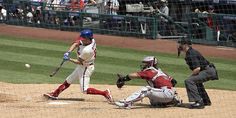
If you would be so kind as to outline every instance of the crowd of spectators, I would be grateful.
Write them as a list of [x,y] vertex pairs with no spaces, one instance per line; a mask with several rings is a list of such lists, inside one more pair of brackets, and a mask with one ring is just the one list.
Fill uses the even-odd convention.
[[[8,4],[0,3],[0,21],[8,19],[19,20],[30,23],[42,24],[42,23],[59,25],[74,26],[80,23],[79,19],[85,22],[91,22],[94,20],[90,17],[86,17],[83,19],[78,18],[79,14],[75,14],[81,12],[90,13],[94,13],[114,15],[118,15],[122,12],[126,12],[122,6],[124,1],[120,0],[29,0],[32,2],[24,2],[16,4]],[[171,23],[170,24],[169,18],[172,18],[173,12],[171,10],[171,6],[173,9],[173,4],[168,4],[168,0],[156,0],[159,2],[147,3],[143,3],[143,6],[148,6],[146,5],[152,6],[155,12],[162,14],[158,20],[158,30],[159,30],[158,34],[165,36],[172,35],[176,35],[175,29]],[[216,27],[213,27],[213,19],[209,17],[205,22],[208,26],[208,27],[213,29],[217,31],[217,37],[218,35],[217,41],[219,41],[220,29],[219,24],[216,25]],[[203,12],[205,13],[213,13],[214,9],[210,9]],[[67,14],[58,14],[58,12],[67,12]],[[147,14],[147,12],[137,13],[141,15],[143,14]],[[200,12],[201,9],[196,9],[195,12]],[[68,12],[73,12],[73,14],[68,14]],[[94,11],[90,8],[96,8]],[[119,23],[119,19],[115,21]],[[112,25],[117,24],[112,22]],[[200,34],[196,36],[201,37]],[[199,33],[203,33],[200,30]],[[121,14],[124,15],[129,15],[127,14]]]
[[[76,16],[65,16],[64,18],[56,16],[56,12],[58,11],[73,12],[80,12],[97,13],[101,14],[118,15],[119,12],[121,12],[119,0],[29,0],[32,2],[20,2],[17,4],[7,4],[0,6],[2,7],[1,14],[1,19],[6,18],[6,10],[8,11],[9,17],[11,19],[25,20],[29,23],[35,23],[39,24],[42,22],[48,22],[58,24],[58,21],[65,22],[67,23],[65,24],[75,24],[73,23],[68,23],[68,22],[77,20]],[[164,9],[161,8],[160,11],[168,15],[168,7]],[[87,17],[86,16],[85,21],[91,21],[91,18]],[[91,10],[91,6],[93,8],[95,7],[96,9]],[[5,6],[7,9],[4,9]]]
[[0,20],[6,20],[7,14],[7,12],[3,5],[0,3]]

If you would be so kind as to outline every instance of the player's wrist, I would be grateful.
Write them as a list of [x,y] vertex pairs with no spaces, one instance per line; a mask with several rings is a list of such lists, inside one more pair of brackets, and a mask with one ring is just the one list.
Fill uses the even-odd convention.
[[126,75],[124,79],[124,81],[130,81],[132,79],[128,76],[130,75]]
[[70,57],[69,56],[71,52],[69,51],[68,51],[64,53],[64,56]]

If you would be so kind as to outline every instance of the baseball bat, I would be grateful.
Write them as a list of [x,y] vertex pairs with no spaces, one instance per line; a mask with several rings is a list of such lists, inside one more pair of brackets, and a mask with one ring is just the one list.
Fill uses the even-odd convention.
[[64,64],[65,60],[64,60],[60,63],[59,67],[56,68],[50,75],[50,77],[52,77],[59,71],[63,64]]

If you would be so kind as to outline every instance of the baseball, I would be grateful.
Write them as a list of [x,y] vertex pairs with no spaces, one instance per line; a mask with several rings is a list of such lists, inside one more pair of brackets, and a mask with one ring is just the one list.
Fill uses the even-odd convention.
[[30,68],[32,66],[29,64],[25,64],[26,69],[27,68]]

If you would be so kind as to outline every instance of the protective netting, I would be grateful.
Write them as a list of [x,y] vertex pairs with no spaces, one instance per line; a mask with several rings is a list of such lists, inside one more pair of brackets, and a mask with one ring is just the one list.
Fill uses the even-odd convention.
[[74,31],[84,28],[92,28],[98,33],[113,34],[118,35],[142,37],[154,39],[161,38],[165,38],[169,39],[182,37],[184,36],[188,36],[193,39],[198,43],[219,44],[234,46],[236,34],[236,27],[235,23],[236,19],[236,2],[233,0],[162,0],[85,0],[8,0],[2,0],[1,7],[2,5],[1,14],[1,22],[6,22],[10,24],[32,26],[65,30]]
[[[60,62],[62,58],[62,54],[68,49],[69,43],[65,43],[42,40],[38,41],[35,39],[62,39],[66,40],[75,38],[79,33],[64,32],[53,30],[47,30],[42,28],[56,29],[66,31],[79,31],[85,28],[90,28],[96,33],[117,35],[121,35],[126,37],[116,37],[114,41],[110,36],[98,37],[111,44],[118,44],[122,47],[130,48],[132,43],[137,43],[137,49],[142,50],[147,47],[156,48],[153,50],[174,50],[170,41],[170,45],[161,43],[144,42],[140,40],[118,40],[121,39],[130,39],[127,36],[148,38],[155,39],[162,38],[173,39],[187,36],[191,38],[193,42],[210,44],[235,46],[235,3],[226,0],[222,1],[189,1],[183,0],[179,1],[175,0],[161,3],[160,1],[139,1],[133,0],[119,1],[119,9],[115,12],[110,8],[106,10],[102,1],[96,1],[96,5],[88,6],[83,12],[78,4],[72,5],[66,1],[60,3],[56,0],[52,3],[48,2],[32,2],[16,0],[15,1],[7,0],[1,1],[1,9],[0,22],[5,24],[36,27],[41,28],[18,27],[0,24],[0,108],[1,118],[73,118],[98,118],[102,117],[113,118],[121,118],[125,117],[134,118],[158,117],[163,118],[212,118],[234,118],[236,115],[235,108],[236,88],[234,74],[236,72],[235,63],[233,59],[235,49],[228,48],[200,47],[202,53],[204,49],[208,53],[220,55],[223,54],[227,58],[230,52],[233,60],[210,58],[210,62],[215,64],[220,76],[220,81],[209,81],[199,86],[198,91],[206,103],[207,101],[206,90],[212,102],[202,110],[188,110],[189,104],[184,82],[191,73],[186,64],[182,54],[180,59],[173,55],[151,52],[136,51],[128,49],[115,49],[104,46],[99,41],[98,50],[98,61],[96,61],[96,72],[94,75],[90,86],[103,90],[108,87],[112,92],[113,98],[117,101],[125,98],[135,91],[140,89],[140,86],[126,86],[119,90],[114,84],[115,79],[113,75],[118,71],[125,73],[131,72],[139,69],[137,64],[144,55],[155,54],[160,62],[160,67],[176,79],[178,80],[177,89],[178,94],[184,103],[182,107],[152,108],[148,99],[136,104],[130,111],[120,109],[112,104],[108,104],[103,96],[92,96],[84,94],[79,90],[80,85],[74,84],[60,95],[58,100],[49,100],[43,97],[43,94],[55,90],[73,70],[75,65],[65,64],[55,78],[50,78],[49,74]],[[104,85],[96,85],[92,84],[96,78],[97,83],[101,83]],[[164,8],[166,11],[168,6],[169,12],[168,16],[164,14]],[[27,68],[23,65],[27,63],[31,64],[31,68]],[[6,36],[3,32],[7,32],[12,36]],[[140,84],[144,85],[145,81],[140,80]],[[31,39],[20,38],[20,37],[31,37]]]

